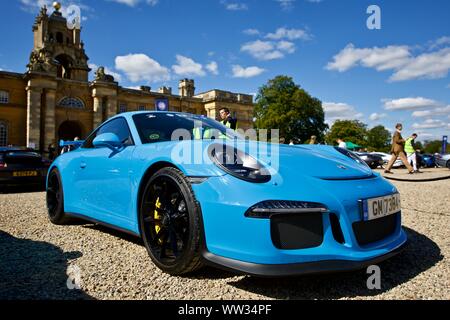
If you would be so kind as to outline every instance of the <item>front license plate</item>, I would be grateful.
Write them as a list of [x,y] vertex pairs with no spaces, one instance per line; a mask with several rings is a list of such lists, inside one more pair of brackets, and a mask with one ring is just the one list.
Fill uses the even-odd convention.
[[36,171],[16,171],[18,172],[13,172],[13,176],[16,177],[36,177],[38,176],[38,172]]
[[368,221],[377,219],[399,212],[401,209],[401,205],[400,194],[396,193],[388,196],[381,197],[363,200],[363,216],[364,214],[363,220]]

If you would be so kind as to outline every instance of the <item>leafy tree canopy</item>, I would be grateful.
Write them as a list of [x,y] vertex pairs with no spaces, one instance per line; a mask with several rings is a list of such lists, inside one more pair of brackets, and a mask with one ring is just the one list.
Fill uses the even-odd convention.
[[327,143],[331,145],[336,145],[336,139],[340,138],[347,142],[352,142],[358,145],[363,146],[367,146],[367,142],[366,138],[367,134],[367,125],[358,120],[336,120],[327,135],[326,138]]
[[299,85],[295,84],[292,78],[287,76],[277,76],[261,87],[256,98],[255,114],[256,121],[254,126],[258,129],[280,129],[280,137],[284,137],[286,142],[292,139],[298,142],[305,143],[312,135],[316,135],[319,141],[323,141],[324,133],[328,126],[325,122],[324,117],[324,112],[321,101],[316,98],[312,97],[303,89]]
[[391,142],[391,135],[389,131],[383,126],[382,125],[378,125],[367,131],[367,146],[377,151],[381,151],[385,152],[389,151]]

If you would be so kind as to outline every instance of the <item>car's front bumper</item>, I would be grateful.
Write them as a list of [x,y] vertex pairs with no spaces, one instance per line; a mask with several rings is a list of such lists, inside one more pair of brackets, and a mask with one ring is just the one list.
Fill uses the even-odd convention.
[[208,265],[243,274],[261,277],[285,277],[312,274],[330,273],[352,271],[360,270],[366,268],[371,265],[375,265],[396,255],[405,249],[407,241],[399,247],[383,255],[368,259],[359,261],[349,260],[326,260],[309,262],[285,264],[263,264],[251,263],[233,259],[218,256],[206,251],[203,254],[203,258]]
[[[270,275],[276,273],[280,267],[290,269],[287,273],[304,273],[317,267],[320,270],[352,269],[363,266],[368,262],[377,261],[381,257],[388,257],[406,243],[407,237],[401,226],[401,213],[395,215],[395,228],[393,232],[379,240],[363,244],[359,243],[354,231],[355,225],[362,221],[359,200],[387,195],[397,192],[394,186],[378,175],[369,179],[332,181],[307,177],[296,176],[294,172],[290,177],[275,177],[267,184],[254,184],[239,180],[228,175],[220,177],[212,177],[203,183],[192,186],[202,210],[206,249],[205,259],[214,263],[250,274],[260,274],[259,270],[275,270],[264,272]],[[277,248],[271,235],[271,219],[259,219],[246,217],[245,212],[252,206],[264,200],[293,200],[323,203],[330,211],[326,213],[320,213],[323,226],[323,239],[321,244],[313,247],[289,250]],[[332,230],[331,213],[338,217],[344,240],[342,243],[337,242]]]

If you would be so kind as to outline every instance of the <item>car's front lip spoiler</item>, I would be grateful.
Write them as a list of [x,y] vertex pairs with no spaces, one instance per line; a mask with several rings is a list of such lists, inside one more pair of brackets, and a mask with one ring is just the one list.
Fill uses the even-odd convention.
[[261,277],[284,277],[311,274],[330,273],[361,270],[371,265],[374,265],[392,257],[403,251],[407,244],[405,241],[401,246],[386,254],[367,260],[358,261],[348,260],[328,260],[290,264],[261,264],[251,263],[223,257],[213,254],[207,251],[203,251],[203,258],[207,264],[223,269],[243,274]]

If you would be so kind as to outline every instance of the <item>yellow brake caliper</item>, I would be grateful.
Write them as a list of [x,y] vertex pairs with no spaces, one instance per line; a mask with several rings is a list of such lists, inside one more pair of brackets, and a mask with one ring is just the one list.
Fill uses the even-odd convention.
[[[161,226],[155,222],[157,221],[161,221],[161,217],[158,212],[158,208],[159,210],[161,207],[161,203],[158,196],[155,205],[154,216],[155,224],[155,228],[156,234],[160,234],[159,233],[161,229]],[[162,239],[158,239],[159,244],[162,244]]]

